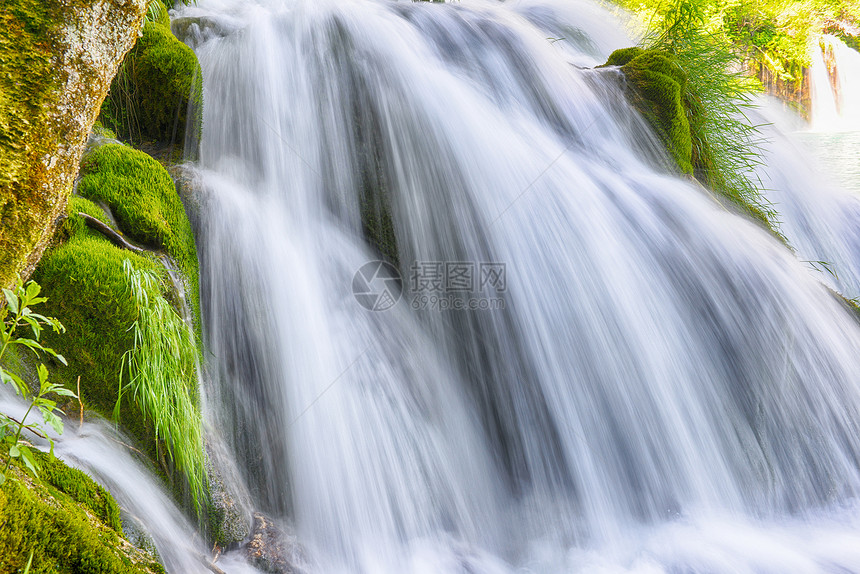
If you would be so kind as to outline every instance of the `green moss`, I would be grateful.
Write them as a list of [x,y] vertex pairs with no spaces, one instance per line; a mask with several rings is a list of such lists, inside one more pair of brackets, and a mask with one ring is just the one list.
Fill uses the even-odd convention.
[[[146,22],[142,36],[125,60],[102,107],[101,120],[124,139],[139,143],[146,139],[170,143],[182,143],[189,120],[199,123],[202,97],[201,70],[195,54],[189,47],[177,39],[163,22]],[[197,116],[193,118],[188,117],[189,102]]]
[[86,224],[83,218],[77,214],[81,212],[96,218],[105,223],[110,225],[109,219],[106,215],[103,209],[91,201],[79,196],[72,196],[69,200],[66,211],[66,217],[58,228],[54,240],[61,244],[77,234],[86,232],[87,228]]
[[98,136],[109,139],[117,139],[117,136],[115,132],[109,128],[104,126],[100,121],[96,121],[92,129],[92,133]]
[[70,496],[73,500],[89,509],[102,523],[118,533],[122,534],[119,506],[108,492],[82,471],[68,466],[50,454],[37,452],[39,467],[39,479]]
[[629,62],[638,55],[642,54],[645,51],[639,47],[629,47],[616,50],[610,55],[604,66],[623,66]]
[[646,50],[634,47],[615,51],[611,54],[606,65],[620,65],[631,89],[631,100],[661,138],[671,156],[677,164],[682,173],[693,174],[691,131],[684,102],[687,91],[687,81],[686,74],[672,55],[655,50]]
[[147,20],[164,26],[169,28],[171,24],[167,4],[161,0],[151,0],[148,9]]
[[[44,305],[42,313],[60,318],[68,331],[64,334],[46,333],[45,338],[50,346],[65,356],[69,364],[67,368],[57,369],[55,377],[73,390],[80,376],[81,397],[85,405],[109,417],[117,400],[123,354],[133,347],[133,338],[129,329],[138,316],[138,309],[128,287],[123,268],[123,261],[128,258],[135,267],[163,273],[163,268],[154,260],[116,247],[106,239],[89,230],[83,229],[65,243],[46,252],[34,275],[48,300]],[[123,427],[144,444],[151,444],[152,433],[137,410],[126,404],[122,412]]]
[[[92,574],[110,573],[127,574],[164,572],[163,568],[150,556],[133,547],[96,513],[88,512],[90,505],[80,503],[75,497],[86,499],[93,495],[104,496],[104,500],[111,500],[107,493],[91,487],[94,483],[82,473],[76,473],[57,460],[43,465],[61,484],[55,485],[49,481],[34,479],[15,466],[10,470],[10,477],[0,488],[0,572],[22,572],[32,549],[33,553],[31,573]],[[65,488],[71,489],[75,494],[70,495]]]
[[[84,160],[78,190],[92,199],[75,196],[69,201],[68,216],[57,235],[57,245],[46,253],[36,270],[34,278],[41,284],[47,298],[43,312],[60,318],[68,328],[64,335],[46,334],[47,343],[65,356],[69,363],[68,368],[56,369],[55,379],[74,389],[80,376],[80,392],[85,406],[111,418],[121,385],[131,381],[124,358],[134,347],[134,324],[142,319],[143,304],[135,300],[123,263],[128,259],[135,269],[155,272],[157,281],[145,288],[146,296],[142,301],[174,300],[174,291],[165,269],[155,254],[141,255],[115,246],[100,233],[89,228],[77,213],[84,212],[110,225],[108,216],[93,200],[110,208],[121,231],[137,242],[165,250],[188,279],[190,300],[195,311],[199,308],[197,293],[197,257],[190,225],[171,178],[160,164],[145,154],[120,144],[105,144],[90,152]],[[152,419],[142,412],[139,404],[126,394],[119,416],[120,424],[127,433],[138,440],[141,447],[179,493],[185,492],[186,482],[172,465],[170,454],[178,448],[157,438]],[[196,386],[196,376],[189,379]],[[172,440],[192,439],[182,436]]]
[[199,297],[198,293],[199,275],[197,255],[192,229],[172,179],[163,166],[145,153],[120,144],[109,144],[98,147],[88,154],[82,163],[78,192],[83,196],[95,201],[103,202],[111,209],[121,230],[134,240],[151,247],[164,249],[177,264],[189,283],[189,293],[195,317],[199,321]]
[[24,267],[30,253],[44,237],[44,218],[54,208],[39,190],[40,185],[49,177],[39,159],[51,149],[47,134],[47,108],[54,105],[59,78],[52,65],[52,46],[56,39],[58,25],[62,20],[62,10],[52,13],[58,2],[39,0],[12,0],[5,3],[0,15],[0,80],[0,285],[7,286],[13,282],[15,274]]

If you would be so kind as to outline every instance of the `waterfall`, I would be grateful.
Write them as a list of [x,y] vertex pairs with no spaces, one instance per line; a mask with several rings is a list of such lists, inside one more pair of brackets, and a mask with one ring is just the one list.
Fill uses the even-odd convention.
[[811,50],[812,63],[810,69],[810,89],[811,107],[810,118],[813,128],[825,131],[837,129],[839,118],[836,102],[836,93],[833,88],[822,48],[816,43]]
[[814,44],[811,50],[812,64],[810,70],[811,108],[812,128],[817,131],[851,131],[860,130],[860,53],[850,48],[837,37],[830,35],[823,35],[819,41]]
[[[201,287],[209,368],[216,385],[207,400],[209,425],[228,440],[258,508],[292,522],[316,572],[848,572],[860,570],[860,466],[860,325],[799,258],[754,224],[718,206],[704,191],[665,172],[666,162],[644,122],[626,105],[615,70],[592,70],[615,48],[631,45],[612,16],[594,3],[545,0],[420,3],[373,0],[203,0],[182,11],[204,71],[204,119],[199,166]],[[367,306],[368,292],[388,295]]]

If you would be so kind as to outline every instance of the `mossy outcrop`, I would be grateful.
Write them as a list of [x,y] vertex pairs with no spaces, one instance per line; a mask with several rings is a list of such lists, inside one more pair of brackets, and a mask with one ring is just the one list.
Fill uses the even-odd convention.
[[0,572],[22,572],[32,552],[31,573],[78,574],[100,574],[108,572],[120,574],[149,574],[164,573],[163,567],[150,555],[136,548],[123,538],[117,506],[111,495],[84,473],[69,467],[49,454],[39,453],[40,474],[37,479],[14,464],[10,469],[9,476],[0,489]]
[[[692,176],[701,184],[732,203],[762,225],[781,241],[786,242],[774,223],[775,215],[767,210],[757,189],[745,177],[742,171],[748,170],[755,161],[755,143],[750,135],[756,129],[736,120],[724,112],[708,107],[724,105],[724,101],[703,99],[698,92],[702,86],[690,81],[681,56],[663,50],[632,47],[614,51],[604,66],[618,66],[624,77],[628,100],[642,115],[660,138],[680,172]],[[721,129],[722,147],[714,147],[712,137]],[[728,161],[719,154],[733,153],[740,158]],[[727,129],[719,125],[716,119],[723,118],[724,122],[733,124]],[[730,76],[725,74],[714,81],[731,81]],[[737,87],[723,86],[729,91],[737,91]],[[726,149],[726,141],[732,141],[730,149]],[[699,78],[699,84],[712,80]]]
[[[158,280],[145,288],[148,303],[164,298],[179,312],[183,306],[169,273],[159,252],[125,250],[105,234],[105,225],[129,240],[168,255],[185,278],[187,300],[195,313],[199,310],[197,256],[191,227],[172,179],[161,164],[145,154],[122,144],[105,143],[87,152],[82,163],[78,192],[88,197],[73,196],[69,202],[68,215],[56,234],[56,245],[46,252],[34,275],[48,300],[44,305],[44,313],[61,318],[68,329],[63,335],[46,335],[46,342],[65,356],[69,364],[67,368],[58,369],[54,377],[74,389],[80,376],[80,394],[85,405],[107,417],[113,416],[121,385],[131,382],[129,354],[135,347],[135,324],[141,320],[141,300],[135,298],[125,266],[127,260],[135,270],[154,272]],[[130,394],[121,403],[119,419],[124,430],[138,441],[144,451],[180,493],[187,485],[172,463],[170,455],[176,445],[159,439],[152,418]],[[93,229],[93,224],[79,214],[85,214],[103,223],[102,229]],[[190,376],[174,383],[196,385],[193,367]]]
[[[194,51],[176,38],[165,22],[154,21],[145,23],[142,36],[126,58],[102,107],[101,119],[105,126],[115,131],[121,139],[135,143],[153,141],[165,144],[184,144],[186,130],[190,123],[199,125],[202,100],[202,87],[200,67]],[[189,108],[195,116],[189,118]]]
[[120,144],[107,144],[96,148],[86,155],[82,163],[78,191],[81,196],[107,205],[113,214],[121,230],[134,240],[150,248],[162,249],[173,259],[188,282],[188,290],[195,319],[199,319],[198,287],[199,279],[198,260],[192,228],[172,178],[162,165],[145,153]]
[[122,58],[134,43],[146,8],[146,0],[6,0],[0,15],[0,285],[10,285],[18,272],[29,274],[47,246],[70,192],[87,136]]
[[[91,202],[74,196],[69,203],[69,215],[57,235],[66,241],[46,252],[34,275],[48,300],[44,305],[43,312],[61,319],[68,330],[63,335],[46,334],[47,343],[65,356],[69,364],[67,368],[56,369],[55,377],[68,388],[75,389],[80,376],[80,395],[85,405],[106,416],[111,416],[117,400],[124,354],[134,346],[133,334],[129,329],[138,316],[138,309],[130,291],[124,269],[124,261],[128,259],[135,268],[162,272],[162,267],[155,259],[121,249],[97,232],[90,229],[76,213],[84,212],[106,223],[110,222],[103,210]],[[122,422],[127,432],[142,442],[153,437],[141,414],[126,403],[122,413]],[[154,291],[153,296],[162,295]]]
[[690,126],[684,101],[687,93],[687,78],[684,71],[672,55],[658,50],[646,50],[637,47],[615,50],[610,56],[606,66],[620,66],[628,84],[631,101],[663,141],[670,155],[676,162],[681,172],[688,174],[693,174],[692,147]]
[[[81,377],[81,395],[87,405],[106,416],[111,416],[117,399],[124,355],[135,344],[130,326],[138,319],[139,310],[130,289],[123,265],[127,259],[135,269],[153,271],[163,278],[161,290],[155,289],[149,296],[176,300],[167,273],[155,254],[137,253],[116,246],[101,233],[90,228],[77,213],[85,213],[112,227],[114,223],[95,201],[109,207],[122,233],[141,244],[166,251],[189,281],[188,295],[193,308],[199,308],[197,289],[198,264],[191,227],[169,174],[158,162],[141,152],[120,144],[105,144],[88,153],[83,162],[77,191],[89,197],[72,196],[67,216],[57,234],[57,245],[46,253],[34,274],[48,299],[44,310],[48,315],[60,317],[68,329],[64,335],[47,335],[49,344],[69,360],[69,368],[59,369],[57,375],[71,388],[76,388],[77,377]],[[152,439],[152,430],[129,402],[125,402],[121,416],[122,424],[130,434],[145,443]]]

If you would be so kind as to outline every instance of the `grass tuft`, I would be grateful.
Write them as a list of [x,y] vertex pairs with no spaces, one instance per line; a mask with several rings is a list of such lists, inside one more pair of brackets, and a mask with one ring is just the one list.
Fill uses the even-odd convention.
[[198,388],[196,374],[197,349],[192,331],[164,298],[152,293],[157,292],[159,277],[156,273],[136,268],[127,260],[124,264],[125,277],[138,310],[138,315],[131,328],[134,338],[133,348],[123,355],[123,379],[128,381],[120,390],[115,412],[118,418],[123,396],[128,394],[146,418],[151,419],[156,437],[164,442],[168,456],[187,480],[195,507],[199,513],[204,505],[206,490],[202,425],[196,394]]

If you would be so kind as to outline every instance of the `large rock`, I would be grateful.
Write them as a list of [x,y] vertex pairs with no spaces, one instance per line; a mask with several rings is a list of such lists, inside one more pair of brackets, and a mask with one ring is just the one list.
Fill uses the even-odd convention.
[[29,274],[41,256],[63,211],[75,177],[86,140],[120,62],[137,39],[146,7],[146,0],[4,0],[0,15],[0,285],[10,285],[17,273]]

